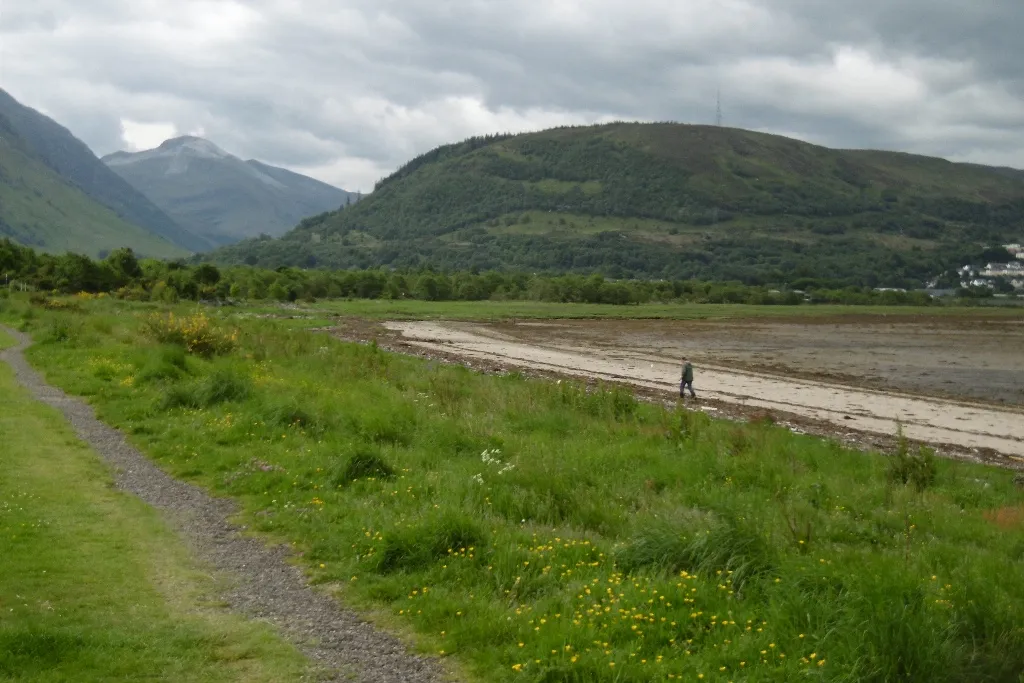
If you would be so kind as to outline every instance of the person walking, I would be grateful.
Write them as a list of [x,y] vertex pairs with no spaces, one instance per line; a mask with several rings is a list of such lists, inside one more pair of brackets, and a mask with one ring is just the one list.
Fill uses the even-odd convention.
[[680,398],[685,398],[683,390],[688,389],[691,397],[695,399],[696,395],[693,388],[694,373],[692,364],[687,358],[683,358],[683,365],[681,382],[680,387]]

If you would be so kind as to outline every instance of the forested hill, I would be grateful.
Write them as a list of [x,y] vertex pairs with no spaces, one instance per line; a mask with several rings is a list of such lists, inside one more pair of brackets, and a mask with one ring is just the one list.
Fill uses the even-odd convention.
[[833,150],[774,135],[710,126],[617,123],[599,126],[562,128],[531,134],[477,138],[432,150],[380,182],[373,193],[355,206],[306,220],[280,240],[251,240],[213,253],[214,261],[275,266],[367,267],[512,268],[577,272],[597,271],[613,277],[645,277],[735,279],[751,282],[784,282],[803,277],[827,277],[865,285],[917,284],[926,277],[971,258],[987,245],[1020,237],[1024,224],[1024,175],[1012,171],[893,152]]

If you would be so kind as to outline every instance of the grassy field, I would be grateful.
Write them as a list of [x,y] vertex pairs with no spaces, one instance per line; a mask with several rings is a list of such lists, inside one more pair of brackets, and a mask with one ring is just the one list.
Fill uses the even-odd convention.
[[[644,304],[629,306],[598,304],[535,302],[531,301],[466,301],[436,302],[413,300],[357,300],[333,300],[301,305],[302,311],[307,314],[354,316],[375,319],[429,319],[484,320],[561,318],[662,319],[696,320],[705,319],[806,318],[873,316],[906,317],[910,316],[976,318],[998,316],[1024,318],[1024,307],[951,307],[809,305],[801,306],[773,306],[734,304]],[[252,309],[261,312],[281,312],[278,306],[260,306]]]
[[499,681],[937,681],[1021,682],[1024,669],[1023,495],[1009,471],[931,459],[928,453],[864,454],[763,423],[737,424],[639,402],[620,390],[587,391],[576,383],[527,380],[517,375],[484,376],[302,331],[285,321],[244,319],[245,310],[208,312],[209,316],[145,321],[152,310],[110,301],[81,303],[81,312],[43,310],[18,301],[0,315],[32,332],[40,343],[29,354],[54,383],[90,399],[103,419],[125,430],[162,468],[242,502],[245,524],[294,544],[312,580],[397,629],[414,631],[421,650],[456,659],[484,680]]
[[[306,668],[303,657],[263,627],[236,618],[210,602],[211,580],[193,566],[187,552],[151,509],[131,496],[114,491],[109,471],[55,411],[38,403],[16,385],[7,365],[0,366],[0,680],[45,683],[64,681],[299,681]],[[12,341],[0,332],[0,348]]]

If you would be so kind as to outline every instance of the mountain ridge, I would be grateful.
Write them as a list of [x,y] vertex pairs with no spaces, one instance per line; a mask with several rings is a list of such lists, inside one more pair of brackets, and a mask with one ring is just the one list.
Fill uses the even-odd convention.
[[138,226],[188,251],[208,250],[212,245],[183,229],[145,196],[108,168],[88,147],[65,127],[51,118],[17,101],[11,94],[0,88],[0,113],[6,116],[12,128],[31,150],[35,159],[44,164],[66,181],[128,223]]
[[139,226],[125,221],[108,208],[97,202],[37,158],[31,146],[17,134],[8,118],[0,113],[0,237],[9,238],[20,244],[52,252],[70,251],[96,257],[125,246],[130,247],[139,255],[165,258],[186,256],[188,252]]
[[776,135],[715,126],[620,122],[595,126],[564,127],[524,134],[477,137],[433,149],[415,158],[378,182],[373,193],[353,207],[307,220],[278,240],[252,240],[213,253],[212,260],[267,266],[505,268],[568,272],[600,272],[613,277],[736,279],[752,283],[825,275],[861,285],[910,283],[949,266],[949,261],[1024,229],[1024,174],[930,157],[880,150],[836,150]]
[[344,205],[356,195],[311,178],[252,159],[244,160],[225,151],[211,141],[195,136],[179,136],[165,141],[153,149],[134,152],[121,151],[102,157],[108,167],[149,197],[166,212],[194,232],[217,244],[226,244],[262,234],[280,235],[304,219]]

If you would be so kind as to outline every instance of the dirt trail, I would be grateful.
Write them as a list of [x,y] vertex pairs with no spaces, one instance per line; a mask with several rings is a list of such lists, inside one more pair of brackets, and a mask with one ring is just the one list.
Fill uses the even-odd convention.
[[32,341],[25,334],[0,326],[18,342],[16,346],[0,351],[0,361],[10,364],[18,380],[39,400],[59,410],[72,425],[77,435],[116,469],[116,485],[162,511],[171,524],[208,568],[228,584],[219,596],[231,608],[250,617],[270,623],[318,665],[317,680],[341,680],[368,683],[429,683],[448,679],[436,660],[411,654],[400,640],[375,628],[325,594],[310,587],[300,569],[290,562],[290,553],[285,546],[269,547],[229,521],[237,510],[231,500],[212,497],[200,488],[172,478],[126,442],[122,433],[96,419],[92,407],[50,385],[27,363],[21,351]]
[[[781,410],[810,419],[868,433],[894,435],[898,421],[912,440],[959,447],[991,449],[1020,461],[1024,456],[1024,410],[1002,409],[986,405],[858,388],[808,380],[796,380],[703,366],[698,368],[695,385],[700,396],[750,407]],[[403,340],[418,347],[476,359],[499,360],[515,366],[560,372],[590,378],[623,381],[650,389],[678,392],[679,362],[675,359],[668,359],[658,353],[612,348],[596,348],[549,340],[533,342],[513,338],[481,323],[414,322],[386,322],[385,327],[402,335]]]

